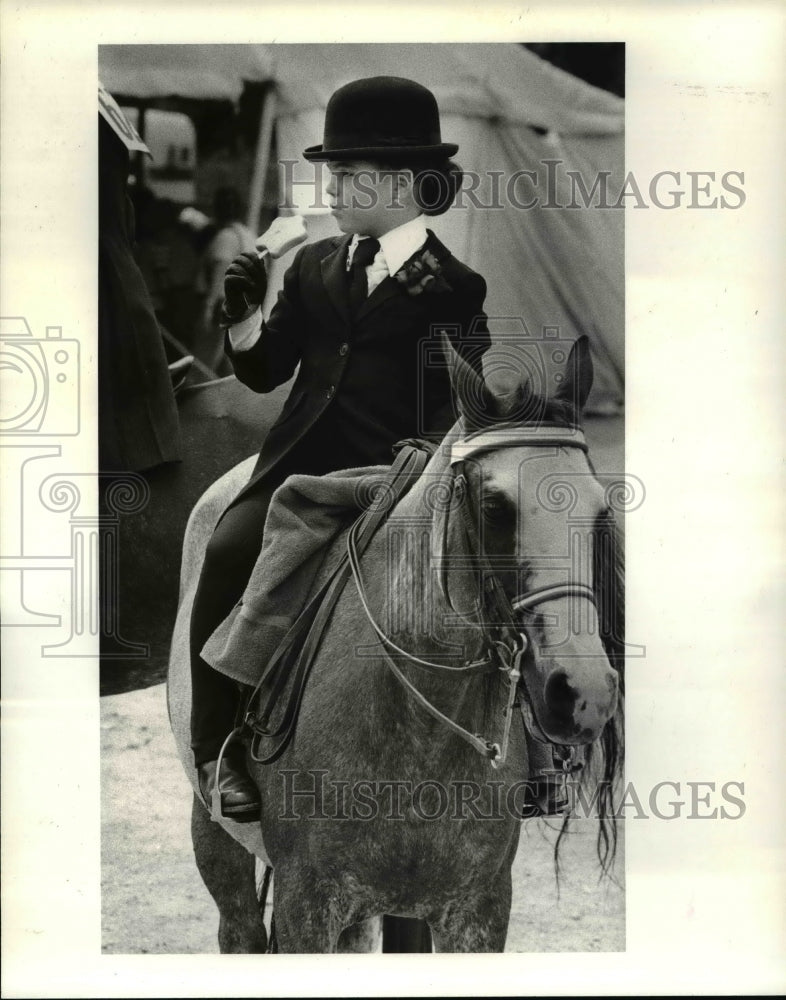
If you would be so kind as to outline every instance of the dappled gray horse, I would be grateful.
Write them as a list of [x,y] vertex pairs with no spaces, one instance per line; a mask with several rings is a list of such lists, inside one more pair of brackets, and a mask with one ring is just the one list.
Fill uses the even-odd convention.
[[[511,867],[518,847],[522,783],[529,773],[521,711],[535,736],[568,747],[587,744],[600,753],[603,777],[613,780],[620,765],[618,701],[622,661],[620,571],[616,539],[604,491],[592,473],[578,419],[592,379],[588,348],[583,339],[573,348],[558,395],[552,401],[533,396],[524,385],[496,397],[456,358],[453,381],[463,416],[365,550],[351,559],[353,581],[343,590],[324,634],[304,692],[294,736],[273,764],[248,763],[262,795],[261,826],[211,823],[201,802],[194,805],[196,860],[221,913],[221,950],[261,950],[266,942],[256,906],[253,854],[269,857],[275,872],[275,917],[279,950],[292,953],[336,951],[347,928],[367,946],[368,921],[388,913],[427,921],[437,952],[503,951],[511,906]],[[170,709],[183,763],[194,779],[188,751],[188,617],[207,532],[239,483],[236,476],[210,492],[192,519],[185,546],[181,599],[170,668]],[[614,843],[613,817],[602,816],[602,844]],[[354,531],[339,542],[353,552]]]

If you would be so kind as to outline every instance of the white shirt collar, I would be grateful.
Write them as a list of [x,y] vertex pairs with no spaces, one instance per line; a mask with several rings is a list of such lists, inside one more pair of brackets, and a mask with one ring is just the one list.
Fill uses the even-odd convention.
[[[379,237],[380,247],[390,274],[395,274],[408,259],[426,242],[427,234],[424,215],[420,215],[391,230]],[[361,238],[355,233],[351,242],[348,252],[347,267],[351,266],[351,262],[356,248]]]

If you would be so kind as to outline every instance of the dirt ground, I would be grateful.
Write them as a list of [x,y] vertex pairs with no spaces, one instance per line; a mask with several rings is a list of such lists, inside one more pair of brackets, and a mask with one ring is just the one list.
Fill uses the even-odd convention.
[[[108,954],[193,954],[217,952],[217,913],[194,865],[189,834],[191,791],[178,761],[167,721],[164,684],[102,699],[101,732],[102,778],[102,950]],[[520,847],[514,866],[514,896],[507,950],[514,952],[568,951],[591,952],[625,950],[623,851],[619,853],[614,882],[599,882],[595,853],[595,823],[584,820],[564,845],[558,895],[551,855],[555,834],[542,819],[522,823]]]

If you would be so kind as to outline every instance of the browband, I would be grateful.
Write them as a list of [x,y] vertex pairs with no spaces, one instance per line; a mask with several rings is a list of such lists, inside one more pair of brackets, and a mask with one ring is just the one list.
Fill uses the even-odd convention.
[[497,425],[489,429],[477,431],[454,442],[451,447],[450,460],[451,465],[461,462],[481,452],[507,447],[578,447],[587,453],[588,447],[583,432],[577,428],[554,425],[543,425],[528,427],[513,423]]

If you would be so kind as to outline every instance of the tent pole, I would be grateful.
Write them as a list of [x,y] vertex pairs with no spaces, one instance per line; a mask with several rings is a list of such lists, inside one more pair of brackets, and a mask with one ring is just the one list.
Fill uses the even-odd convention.
[[259,218],[272,145],[273,127],[276,115],[276,94],[275,85],[271,84],[265,95],[261,112],[259,133],[250,190],[247,224],[251,231],[256,233],[259,225]]
[[[137,151],[135,155],[134,166],[135,182],[138,190],[146,186],[147,178],[147,165],[144,152]],[[148,103],[140,99],[135,102],[138,109],[138,118],[137,131],[143,142],[146,142],[146,112],[148,108]]]

